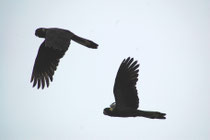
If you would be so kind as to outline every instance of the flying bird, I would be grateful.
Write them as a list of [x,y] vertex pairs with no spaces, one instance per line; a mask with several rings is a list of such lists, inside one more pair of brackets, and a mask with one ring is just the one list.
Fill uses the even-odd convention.
[[38,37],[46,39],[42,42],[42,43],[40,47],[35,61],[31,78],[31,82],[33,82],[33,87],[37,86],[38,90],[41,86],[43,90],[46,84],[47,88],[48,87],[51,80],[52,82],[54,73],[56,70],[60,60],[68,49],[71,40],[72,40],[80,44],[89,48],[96,49],[97,49],[98,45],[92,41],[78,36],[68,30],[57,28],[39,28],[35,30],[35,35]]
[[124,59],[120,66],[116,76],[115,81],[113,92],[114,92],[115,102],[111,104],[109,108],[105,108],[103,112],[105,116],[106,115],[114,117],[137,117],[139,116],[148,118],[153,119],[165,119],[165,113],[163,113],[155,111],[148,111],[138,110],[139,104],[139,99],[137,94],[136,84],[138,80],[139,64],[132,58],[128,57],[127,59]]

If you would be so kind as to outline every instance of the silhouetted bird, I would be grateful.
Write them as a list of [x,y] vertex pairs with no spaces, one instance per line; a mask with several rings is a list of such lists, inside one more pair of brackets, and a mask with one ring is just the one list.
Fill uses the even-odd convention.
[[92,41],[84,38],[82,38],[69,31],[64,29],[54,28],[39,28],[35,31],[35,35],[41,38],[45,38],[39,49],[35,62],[31,78],[31,82],[33,82],[33,87],[37,85],[38,90],[42,85],[42,90],[45,86],[46,83],[47,87],[49,86],[49,80],[53,81],[53,76],[56,69],[58,65],[60,58],[62,58],[67,50],[70,44],[71,39],[72,40],[76,42],[89,48],[96,49],[98,45]]
[[136,84],[138,80],[138,75],[139,69],[138,71],[139,64],[132,58],[128,57],[127,59],[124,59],[119,68],[115,81],[114,88],[114,92],[115,102],[110,105],[110,108],[105,108],[103,112],[106,116],[107,115],[115,117],[135,117],[140,116],[152,119],[165,119],[165,113],[158,112],[154,111],[149,111],[137,110],[139,105],[139,99],[137,93]]

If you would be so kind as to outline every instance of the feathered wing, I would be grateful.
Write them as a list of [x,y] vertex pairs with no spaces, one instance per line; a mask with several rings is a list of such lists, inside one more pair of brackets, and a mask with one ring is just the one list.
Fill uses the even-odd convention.
[[115,80],[114,89],[114,93],[116,104],[116,106],[125,107],[127,107],[137,109],[139,104],[139,99],[137,94],[136,84],[138,80],[139,64],[138,65],[136,60],[135,62],[134,59],[129,57],[126,59],[124,59],[120,66]]
[[37,85],[38,90],[41,86],[43,90],[44,86],[45,88],[45,84],[48,88],[49,84],[49,81],[52,81],[53,79],[54,72],[55,72],[59,62],[60,58],[64,57],[65,51],[63,51],[51,48],[45,46],[45,40],[41,45],[38,52],[33,69],[32,75],[31,78],[31,82],[33,82],[33,87]]

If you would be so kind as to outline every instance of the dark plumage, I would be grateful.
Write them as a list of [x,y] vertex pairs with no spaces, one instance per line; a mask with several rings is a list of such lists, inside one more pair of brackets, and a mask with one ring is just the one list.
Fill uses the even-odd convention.
[[71,39],[72,40],[76,42],[89,48],[96,49],[97,49],[98,45],[92,41],[84,38],[82,38],[69,31],[64,29],[54,28],[39,28],[35,31],[35,35],[41,38],[45,38],[39,49],[35,62],[31,78],[31,82],[33,82],[33,87],[37,85],[38,90],[41,86],[43,90],[46,84],[48,88],[50,80],[51,81],[53,81],[53,77],[54,73],[55,72],[58,65],[59,61],[64,55],[66,51],[67,51],[70,44]]
[[139,103],[139,99],[137,94],[136,84],[138,80],[139,64],[132,58],[128,57],[127,59],[124,59],[119,68],[115,81],[114,88],[114,92],[115,102],[110,105],[110,108],[105,108],[103,112],[106,115],[114,117],[135,117],[140,116],[152,119],[165,119],[165,113],[150,111],[148,111],[138,110]]

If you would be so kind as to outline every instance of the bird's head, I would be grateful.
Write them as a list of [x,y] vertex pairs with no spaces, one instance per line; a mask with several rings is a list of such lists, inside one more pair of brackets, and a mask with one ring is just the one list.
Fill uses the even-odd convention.
[[44,38],[45,37],[47,29],[45,28],[38,28],[37,30],[36,28],[35,35],[42,38]]
[[109,115],[109,116],[113,114],[113,110],[115,109],[112,108],[105,108],[103,112],[104,115]]
[[114,111],[116,107],[116,103],[114,101],[110,106],[109,108],[105,108],[103,112],[105,116],[106,115],[112,116],[114,112],[112,111]]

